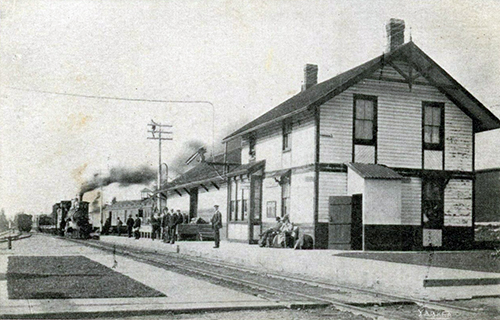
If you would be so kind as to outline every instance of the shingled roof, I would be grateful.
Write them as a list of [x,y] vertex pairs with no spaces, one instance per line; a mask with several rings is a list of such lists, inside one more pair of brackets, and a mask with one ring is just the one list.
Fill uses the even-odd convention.
[[401,180],[405,178],[393,170],[385,166],[377,164],[352,163],[348,163],[347,166],[358,174],[365,179],[376,179],[397,180]]
[[318,106],[334,97],[379,69],[392,60],[405,59],[426,79],[435,86],[469,116],[475,120],[475,132],[500,128],[500,120],[471,94],[411,41],[390,52],[382,55],[310,88],[299,93],[232,133],[223,140],[226,141],[264,126],[271,122],[278,121],[300,112],[310,107]]

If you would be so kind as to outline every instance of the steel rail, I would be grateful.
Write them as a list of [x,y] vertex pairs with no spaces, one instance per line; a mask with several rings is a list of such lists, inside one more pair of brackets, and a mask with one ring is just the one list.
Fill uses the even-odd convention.
[[[363,293],[385,297],[394,299],[405,300],[417,304],[432,307],[437,307],[443,309],[448,309],[473,313],[477,313],[478,311],[474,309],[452,305],[441,302],[432,301],[401,295],[390,294],[367,289],[359,288],[343,285],[329,283],[307,278],[307,279],[298,278],[288,274],[285,276],[267,272],[264,273],[270,277],[312,285],[316,285],[328,289],[346,289]],[[189,260],[201,262],[227,268],[238,270],[243,270],[257,274],[255,270],[242,266],[232,265],[194,257],[187,255],[183,255],[183,257]]]
[[[365,308],[351,305],[336,299],[310,295],[297,292],[293,292],[289,290],[284,290],[269,286],[264,285],[253,281],[245,280],[205,270],[200,268],[196,268],[179,263],[172,263],[158,258],[144,257],[139,256],[146,254],[143,252],[136,253],[128,247],[125,247],[127,251],[123,251],[124,245],[119,248],[92,243],[87,243],[73,239],[68,239],[68,240],[94,247],[102,250],[116,252],[114,253],[128,256],[140,260],[178,269],[211,278],[249,287],[258,290],[274,294],[278,293],[292,295],[308,299],[310,301],[318,301],[329,304],[337,308],[341,311],[345,311],[370,317],[370,318],[379,319],[406,320],[411,319],[407,315],[403,316],[389,315],[380,312],[369,310]],[[153,252],[147,252],[147,254],[153,254]]]
[[[242,284],[258,290],[268,291],[270,293],[282,293],[291,294],[312,300],[328,303],[336,307],[343,308],[347,311],[363,312],[365,315],[376,316],[377,318],[392,319],[408,319],[408,315],[403,316],[391,315],[387,318],[387,314],[385,314],[349,304],[337,299],[309,295],[297,292],[291,292],[288,290],[282,290],[251,281],[211,272],[200,268],[195,268],[182,263],[172,263],[156,258],[148,258],[137,256],[139,254],[158,254],[158,252],[153,250],[134,248],[124,245],[115,245],[92,242],[92,243],[74,239],[66,239],[82,244],[108,251],[116,250],[117,253],[145,261],[149,261],[158,264],[187,271],[198,274],[238,284]],[[341,285],[337,285],[310,279],[302,279],[288,275],[284,276],[266,272],[262,273],[256,271],[245,267],[211,261],[206,259],[202,259],[183,254],[179,254],[184,259],[194,262],[203,263],[217,267],[249,272],[258,275],[262,274],[270,277],[297,283],[301,283],[312,286],[319,286],[328,290],[343,289],[347,289],[356,292],[374,295],[380,297],[384,297],[405,300],[418,305],[422,305],[426,307],[434,307],[448,311],[450,310],[473,313],[478,313],[478,310],[448,304],[440,302],[435,302],[404,296],[393,295],[370,290]],[[123,252],[118,252],[118,250],[123,250]]]

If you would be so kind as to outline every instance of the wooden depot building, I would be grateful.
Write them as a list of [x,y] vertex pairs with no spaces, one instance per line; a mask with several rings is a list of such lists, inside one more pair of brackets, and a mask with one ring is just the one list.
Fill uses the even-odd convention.
[[241,167],[230,171],[224,177],[227,188],[227,209],[225,228],[227,239],[255,243],[260,233],[274,223],[275,217],[287,215],[304,232],[313,236],[316,248],[367,250],[416,250],[427,248],[457,249],[470,247],[474,237],[474,190],[475,186],[474,133],[500,128],[500,121],[487,108],[437,64],[413,42],[404,43],[404,20],[391,19],[387,27],[389,48],[386,53],[321,83],[317,83],[318,66],[306,64],[302,91],[224,138],[226,144],[241,138]]

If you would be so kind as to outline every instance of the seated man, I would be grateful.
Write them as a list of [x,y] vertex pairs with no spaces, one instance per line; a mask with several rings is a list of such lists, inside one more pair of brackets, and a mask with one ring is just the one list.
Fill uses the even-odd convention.
[[261,234],[261,238],[259,242],[259,246],[262,247],[266,246],[270,247],[273,240],[274,236],[278,233],[282,226],[281,219],[280,217],[276,217],[276,225],[268,229]]
[[282,220],[283,222],[276,240],[274,245],[280,247],[289,248],[293,248],[295,243],[295,237],[298,232],[298,227],[293,227],[295,226],[291,223],[288,215],[285,215]]

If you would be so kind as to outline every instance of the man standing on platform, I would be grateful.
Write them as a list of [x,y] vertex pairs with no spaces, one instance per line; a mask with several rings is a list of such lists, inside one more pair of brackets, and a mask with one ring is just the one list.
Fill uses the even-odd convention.
[[134,235],[136,240],[140,238],[140,234],[141,220],[138,214],[136,214],[136,220],[134,222],[134,226],[133,224],[134,230]]
[[179,225],[180,221],[178,220],[183,218],[177,215],[174,211],[170,218],[169,223],[169,229],[170,243],[173,244],[175,243],[176,239],[176,229],[178,223]]
[[219,210],[218,211],[219,206],[218,205],[214,205],[215,212],[211,219],[212,229],[213,227],[214,233],[214,238],[215,244],[214,248],[219,248],[220,242],[220,230],[222,227],[222,216]]
[[117,228],[116,226],[117,230],[116,228],[118,235],[119,236],[121,236],[121,229],[123,224],[120,218],[118,216],[117,218]]
[[168,210],[168,208],[165,208],[164,213],[162,220],[163,236],[163,241],[166,242],[170,242],[170,238],[169,225],[171,217],[171,215]]
[[133,219],[131,214],[130,214],[126,222],[127,226],[128,237],[130,238],[132,237],[132,233],[134,224],[134,219]]

